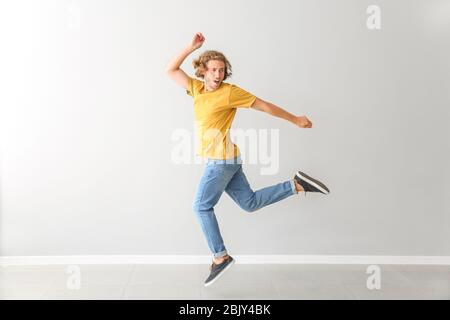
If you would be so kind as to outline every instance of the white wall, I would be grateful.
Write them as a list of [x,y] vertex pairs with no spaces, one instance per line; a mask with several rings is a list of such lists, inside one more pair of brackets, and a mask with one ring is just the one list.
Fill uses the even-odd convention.
[[[227,249],[234,254],[450,255],[449,157],[450,53],[450,6],[448,1],[332,1],[252,0],[208,1],[204,0],[125,1],[4,1],[0,2],[0,148],[0,254],[4,256],[27,255],[151,254],[210,254],[192,210],[192,200],[203,168],[202,164],[175,165],[171,160],[171,153],[176,143],[170,139],[173,131],[183,128],[193,133],[192,99],[164,75],[164,66],[200,30],[207,37],[203,49],[221,50],[229,57],[235,73],[230,80],[258,96],[279,105],[296,114],[306,114],[314,123],[314,129],[305,130],[253,110],[239,110],[234,128],[280,129],[279,172],[270,176],[260,174],[261,165],[243,165],[254,190],[290,178],[296,170],[302,170],[326,182],[332,192],[328,197],[314,194],[290,198],[253,214],[244,213],[225,194],[216,209]],[[381,6],[381,30],[368,30],[366,8],[372,4]],[[188,73],[193,74],[190,56],[183,66]]]

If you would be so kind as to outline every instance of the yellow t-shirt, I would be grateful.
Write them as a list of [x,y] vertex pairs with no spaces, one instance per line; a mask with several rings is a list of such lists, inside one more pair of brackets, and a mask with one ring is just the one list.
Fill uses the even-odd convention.
[[189,88],[186,93],[194,98],[194,110],[198,137],[199,141],[197,154],[205,158],[220,159],[228,159],[236,157],[240,155],[239,149],[231,140],[229,131],[237,109],[241,107],[245,108],[249,108],[257,98],[255,96],[235,85],[226,83],[222,83],[220,87],[214,91],[208,92],[204,92],[204,82],[193,78],[189,77]]

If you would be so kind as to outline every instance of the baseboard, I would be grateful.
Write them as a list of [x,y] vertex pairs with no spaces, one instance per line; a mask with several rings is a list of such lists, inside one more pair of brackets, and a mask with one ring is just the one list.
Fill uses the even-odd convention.
[[[233,255],[237,263],[242,264],[350,264],[373,265],[450,265],[450,256],[359,256],[337,255]],[[0,257],[0,266],[21,265],[65,265],[88,264],[209,264],[211,261],[211,256],[192,255],[87,255],[85,256],[6,256]]]

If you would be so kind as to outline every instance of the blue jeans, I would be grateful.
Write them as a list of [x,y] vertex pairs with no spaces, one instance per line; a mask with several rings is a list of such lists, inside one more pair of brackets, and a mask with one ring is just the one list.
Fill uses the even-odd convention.
[[227,252],[222,238],[214,211],[214,207],[218,202],[224,190],[244,211],[253,212],[263,207],[279,201],[297,193],[293,179],[255,191],[252,190],[243,171],[241,159],[239,155],[237,158],[225,160],[212,159],[208,159],[206,165],[203,175],[200,181],[194,201],[193,208],[211,251],[216,258],[226,256]]

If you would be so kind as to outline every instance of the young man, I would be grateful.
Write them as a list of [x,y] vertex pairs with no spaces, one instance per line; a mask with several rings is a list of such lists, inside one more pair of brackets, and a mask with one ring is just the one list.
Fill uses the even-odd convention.
[[231,65],[224,55],[216,51],[206,51],[197,59],[193,63],[197,76],[205,81],[200,81],[187,75],[180,67],[186,57],[203,45],[205,38],[201,33],[197,33],[187,47],[171,61],[166,70],[167,75],[186,90],[188,94],[194,98],[194,108],[200,141],[198,154],[207,159],[206,167],[197,190],[193,208],[213,256],[209,277],[205,280],[205,286],[210,285],[222,275],[234,262],[233,258],[229,256],[223,242],[214,212],[214,207],[224,191],[244,210],[252,212],[300,192],[319,192],[327,195],[330,191],[323,183],[299,171],[295,175],[293,179],[255,191],[251,189],[243,171],[239,148],[230,141],[229,131],[237,109],[241,107],[255,109],[289,121],[301,128],[312,128],[312,122],[305,116],[296,116],[273,104],[262,100],[237,86],[223,82],[231,75]]

